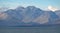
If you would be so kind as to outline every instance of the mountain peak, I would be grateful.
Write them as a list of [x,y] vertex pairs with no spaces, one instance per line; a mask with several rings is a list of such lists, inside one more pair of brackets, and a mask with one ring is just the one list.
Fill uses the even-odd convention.
[[24,7],[20,6],[15,9],[24,9]]
[[0,7],[0,12],[2,12],[8,10],[10,8],[4,7]]
[[37,8],[34,6],[29,6],[26,8]]

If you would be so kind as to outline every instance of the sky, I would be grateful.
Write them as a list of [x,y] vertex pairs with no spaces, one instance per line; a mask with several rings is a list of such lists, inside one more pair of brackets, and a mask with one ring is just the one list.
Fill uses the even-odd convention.
[[49,8],[54,7],[60,9],[60,0],[0,0],[0,7],[4,7],[15,8],[19,6],[27,7],[28,6],[34,6],[42,9],[46,9],[48,6],[48,9],[50,5],[51,7]]

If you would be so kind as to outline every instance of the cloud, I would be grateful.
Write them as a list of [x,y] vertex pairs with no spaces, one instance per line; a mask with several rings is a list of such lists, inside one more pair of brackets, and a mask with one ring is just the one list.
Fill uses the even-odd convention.
[[50,10],[54,12],[55,10],[59,10],[58,9],[54,7],[49,5],[48,8]]

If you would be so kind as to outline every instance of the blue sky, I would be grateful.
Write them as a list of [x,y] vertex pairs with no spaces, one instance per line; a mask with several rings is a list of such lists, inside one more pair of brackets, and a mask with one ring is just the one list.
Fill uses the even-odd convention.
[[0,0],[0,7],[8,7],[13,8],[19,6],[24,6],[25,7],[30,6],[34,6],[38,7],[42,9],[46,8],[50,5],[59,9],[60,9],[60,0]]

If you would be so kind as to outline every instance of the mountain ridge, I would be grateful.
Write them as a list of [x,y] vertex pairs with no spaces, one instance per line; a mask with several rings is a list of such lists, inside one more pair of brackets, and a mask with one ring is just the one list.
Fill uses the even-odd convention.
[[[0,16],[0,25],[16,26],[15,25],[18,26],[18,25],[23,25],[24,24],[26,25],[26,24],[30,24],[30,25],[49,24],[51,25],[51,24],[56,24],[56,23],[59,24],[60,23],[60,21],[58,22],[57,21],[60,20],[59,17],[55,12],[52,12],[52,11],[45,11],[40,9],[41,9],[33,6],[29,6],[25,8],[24,7],[19,7],[15,9],[10,9],[4,12],[2,12],[3,14],[0,13],[0,15],[2,15]],[[6,18],[1,20],[1,18],[3,18],[3,17],[1,17],[1,16],[6,16]],[[6,15],[7,15],[7,16]],[[55,22],[56,21],[56,22]]]

